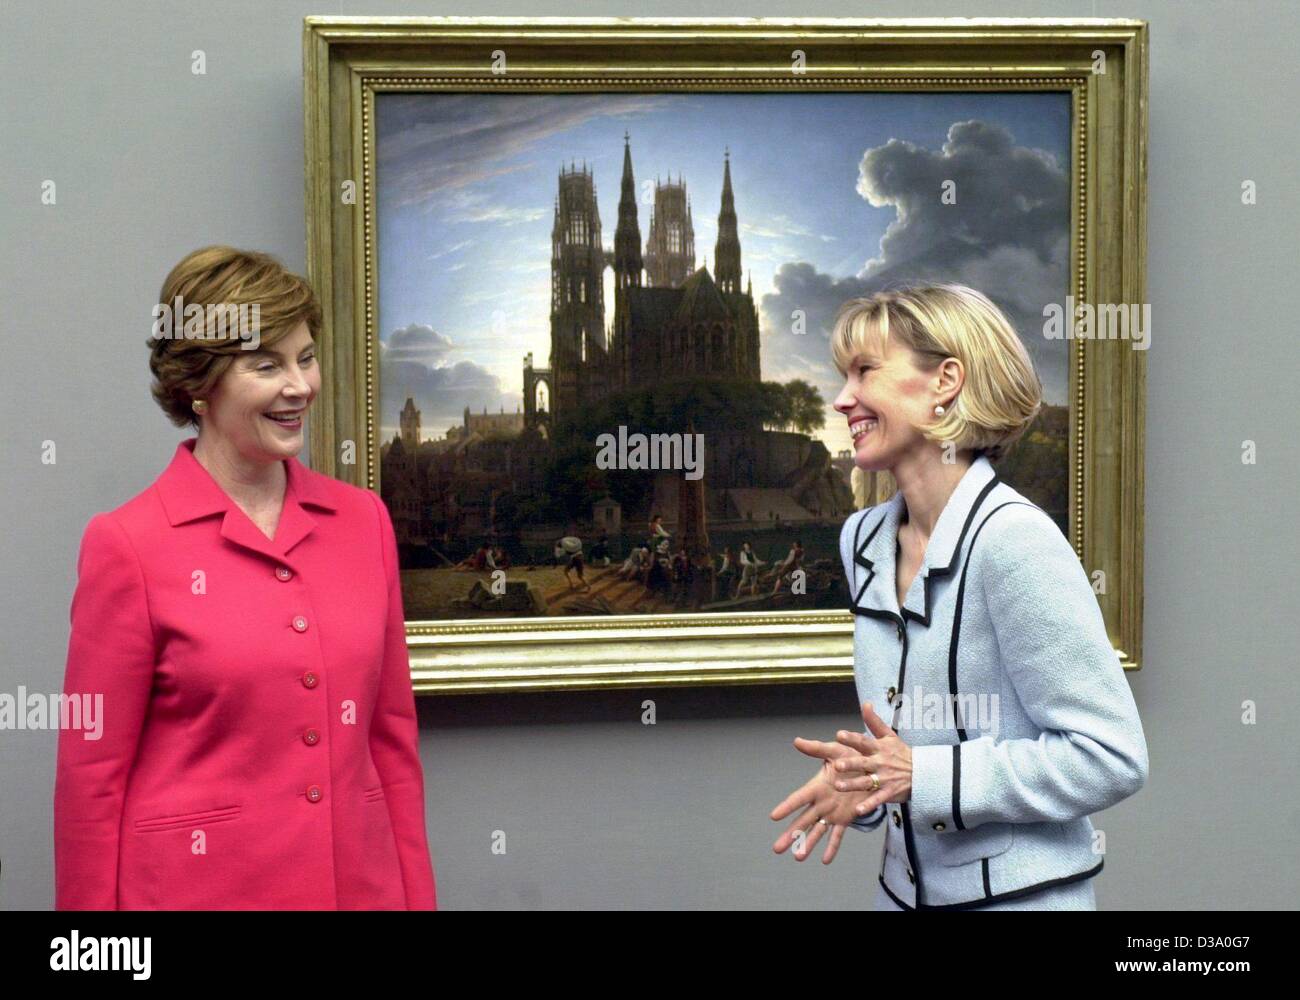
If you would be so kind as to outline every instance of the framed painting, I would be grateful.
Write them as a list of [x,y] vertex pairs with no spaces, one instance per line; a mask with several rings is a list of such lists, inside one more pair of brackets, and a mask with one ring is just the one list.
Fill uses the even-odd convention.
[[997,464],[999,475],[1054,517],[1091,576],[1119,659],[1131,670],[1141,663],[1144,359],[1151,329],[1144,279],[1147,24],[1128,20],[703,20],[308,17],[304,26],[308,273],[324,304],[322,415],[310,423],[312,467],[380,493],[397,531],[414,686],[420,693],[849,680],[853,619],[837,543],[846,516],[893,493],[891,477],[854,468],[846,422],[830,406],[842,385],[827,338],[840,304],[892,285],[943,280],[978,287],[1002,308],[1024,341],[1044,385],[1044,408],[1027,433]]

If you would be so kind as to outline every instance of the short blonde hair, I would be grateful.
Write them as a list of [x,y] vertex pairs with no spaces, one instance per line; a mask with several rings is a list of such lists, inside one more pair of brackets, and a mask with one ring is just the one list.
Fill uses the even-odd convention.
[[1042,406],[1042,384],[1025,347],[1007,317],[988,297],[973,288],[955,284],[934,284],[884,290],[867,297],[850,300],[840,308],[830,339],[835,364],[845,376],[855,355],[875,352],[882,358],[891,336],[914,352],[916,366],[923,371],[935,371],[946,358],[956,358],[964,365],[965,383],[943,415],[921,430],[928,441],[953,442],[957,448],[995,460],[1003,456],[1034,420]]
[[[276,258],[264,253],[210,245],[192,252],[175,265],[164,281],[159,297],[159,304],[170,309],[179,296],[187,307],[195,303],[205,308],[205,337],[159,336],[157,328],[147,342],[151,352],[149,365],[155,379],[150,389],[155,400],[175,426],[199,426],[191,402],[209,395],[243,348],[244,341],[234,335],[219,337],[217,330],[208,328],[228,316],[217,310],[257,306],[259,346],[272,346],[305,321],[313,341],[319,338],[323,312],[307,280],[287,270]],[[173,317],[173,330],[181,329],[182,317]]]

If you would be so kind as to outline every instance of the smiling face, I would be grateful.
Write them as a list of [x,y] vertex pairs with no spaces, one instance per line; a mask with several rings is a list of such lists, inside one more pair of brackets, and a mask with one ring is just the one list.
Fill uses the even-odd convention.
[[934,392],[939,383],[937,372],[926,373],[915,366],[916,356],[912,350],[890,338],[882,355],[878,348],[866,349],[851,358],[844,387],[834,403],[835,409],[845,415],[852,435],[855,465],[865,471],[889,470],[896,467],[904,457],[929,443],[918,429],[933,422]]
[[[297,454],[302,449],[304,418],[308,407],[320,391],[320,375],[315,345],[304,321],[274,345],[263,344],[259,351],[240,351],[208,397],[208,408],[201,421],[202,433],[216,438],[249,461],[259,463],[282,460]],[[288,416],[293,419],[273,419],[269,414]]]

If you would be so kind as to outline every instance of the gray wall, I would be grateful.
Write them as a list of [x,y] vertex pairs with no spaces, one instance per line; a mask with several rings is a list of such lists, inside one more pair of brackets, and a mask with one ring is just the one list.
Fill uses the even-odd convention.
[[[0,189],[3,199],[0,400],[4,474],[0,692],[60,690],[79,537],[92,513],[113,508],[157,477],[180,438],[149,398],[145,347],[149,310],[168,267],[194,247],[218,241],[270,251],[298,270],[304,267],[300,29],[304,14],[570,14],[726,16],[1137,16],[1152,23],[1149,284],[1156,331],[1148,362],[1145,669],[1131,678],[1151,749],[1148,787],[1093,821],[1108,832],[1107,866],[1095,884],[1102,909],[1294,907],[1297,903],[1295,751],[1286,727],[1296,714],[1295,318],[1286,308],[1297,251],[1297,18],[1289,2],[944,2],[447,4],[389,2],[83,3],[11,0],[0,10]],[[422,699],[421,722],[430,833],[442,907],[861,907],[869,904],[879,863],[880,835],[854,833],[831,868],[771,854],[778,828],[765,814],[812,771],[789,743],[795,735],[826,736],[857,721],[851,685],[657,691],[658,726],[639,725],[641,692]],[[56,733],[0,731],[0,906],[11,909],[52,906],[51,799]],[[38,204],[42,179],[58,180],[58,207]],[[207,50],[208,76],[190,76],[191,49]],[[491,830],[508,831],[508,855],[489,853]],[[1240,205],[1242,179],[1258,183],[1259,205]],[[39,463],[42,440],[58,442],[58,465]],[[1258,465],[1241,465],[1241,441],[1257,441]],[[1241,725],[1241,702],[1258,703],[1258,725]]]

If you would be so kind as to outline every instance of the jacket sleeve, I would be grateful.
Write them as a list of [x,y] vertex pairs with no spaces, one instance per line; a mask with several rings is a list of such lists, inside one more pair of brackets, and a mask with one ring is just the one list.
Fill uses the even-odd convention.
[[122,528],[109,514],[96,514],[83,532],[78,561],[78,579],[70,611],[71,628],[64,682],[64,704],[78,703],[82,710],[82,728],[59,725],[53,811],[56,910],[117,910],[119,838],[126,789],[148,708],[155,666],[155,645],[143,573],[134,548]]
[[[843,566],[846,577],[850,602],[856,597],[856,593],[853,554],[853,544],[858,526],[871,508],[867,508],[848,517],[842,529],[840,539],[840,548]],[[887,816],[887,806],[882,804],[870,813],[853,821],[849,825],[856,829],[867,831],[875,830]]]
[[1038,737],[1000,740],[990,734],[953,745],[913,747],[912,821],[927,830],[942,822],[947,833],[991,822],[1023,823],[1068,821],[1105,809],[1140,790],[1148,774],[1148,750],[1134,698],[1106,632],[1104,621],[1089,579],[1071,545],[1045,511],[1019,504],[1001,509],[979,538],[969,573],[980,580],[1004,670],[1025,713],[1042,732]]
[[371,493],[379,518],[388,594],[384,657],[380,682],[379,701],[372,718],[369,739],[372,758],[381,780],[396,843],[409,910],[436,910],[436,887],[426,834],[422,764],[418,752],[418,728],[410,670],[395,535],[387,508],[379,497]]

